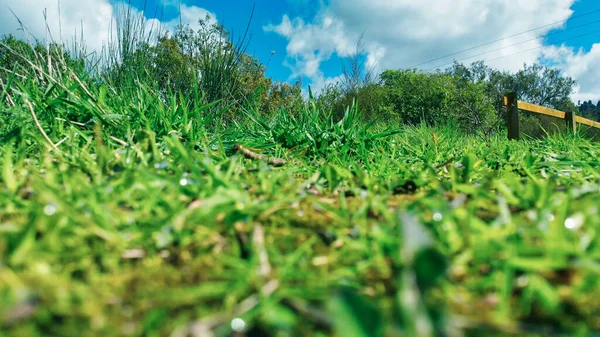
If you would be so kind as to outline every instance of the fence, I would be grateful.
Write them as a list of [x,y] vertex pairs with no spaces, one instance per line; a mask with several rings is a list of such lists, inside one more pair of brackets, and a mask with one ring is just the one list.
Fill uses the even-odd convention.
[[574,133],[577,132],[577,123],[586,125],[600,129],[600,123],[578,116],[573,112],[565,112],[537,105],[517,100],[517,96],[515,92],[512,92],[505,95],[503,99],[503,103],[508,109],[507,117],[508,135],[508,139],[519,139],[519,110],[550,116],[565,120],[570,130]]

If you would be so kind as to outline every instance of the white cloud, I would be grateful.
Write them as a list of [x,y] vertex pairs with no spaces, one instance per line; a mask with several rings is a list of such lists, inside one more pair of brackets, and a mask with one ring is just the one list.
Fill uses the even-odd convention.
[[[26,28],[30,38],[45,39],[46,35],[46,22],[51,32],[52,37],[56,41],[64,40],[71,41],[74,36],[81,37],[82,27],[88,49],[101,50],[103,41],[107,39],[111,20],[113,13],[113,7],[108,0],[61,0],[60,14],[57,0],[2,0],[0,11],[0,35],[11,34],[19,38],[26,38],[15,16],[19,18]],[[46,12],[46,21],[43,16],[44,9]]]
[[307,77],[311,79],[313,89],[318,92],[325,84],[335,80],[331,78],[325,78],[320,68],[321,63],[331,58],[334,53],[340,55],[346,55],[352,52],[355,45],[355,43],[348,35],[343,21],[337,19],[324,11],[316,18],[314,23],[307,24],[300,17],[291,21],[287,15],[283,17],[281,24],[277,25],[269,25],[264,27],[265,30],[275,32],[287,38],[289,42],[286,48],[288,57],[292,59],[294,63],[289,63],[292,70],[291,78]]
[[[546,26],[491,45],[420,66],[421,69],[447,68],[455,59],[459,60],[494,49],[501,49],[492,53],[464,60],[466,64],[483,59],[492,67],[512,71],[521,69],[524,63],[530,64],[549,52],[539,37],[554,29],[562,28],[565,20],[573,14],[571,7],[576,0],[521,0],[517,1],[495,0],[482,1],[478,0],[394,0],[330,0],[326,6],[322,6],[315,17],[309,23],[299,18],[283,17],[281,23],[264,26],[264,31],[276,33],[288,39],[286,64],[292,69],[292,77],[308,77],[317,82],[324,82],[321,64],[336,54],[341,57],[353,51],[357,40],[363,32],[368,65],[378,64],[379,69],[394,69],[411,67],[423,62],[541,26]],[[578,51],[565,51],[560,63],[567,74],[580,82],[576,97],[593,96],[600,98],[600,87],[596,75],[600,70],[600,45],[596,45],[589,53]],[[516,46],[510,45],[526,40],[533,40]]]
[[[58,0],[0,0],[0,36],[11,34],[19,38],[26,38],[16,17],[22,22],[26,29],[30,39],[34,38],[42,40],[46,39],[46,22],[54,41],[72,42],[74,38],[80,40],[83,26],[83,39],[88,52],[101,52],[112,34],[113,39],[115,34],[115,18],[129,9],[133,15],[143,15],[140,11],[122,3],[113,6],[108,0],[60,0],[60,10]],[[204,19],[207,13],[212,17],[211,23],[216,23],[216,16],[204,9],[196,6],[189,6],[181,4],[181,19],[184,24],[189,23],[192,28],[198,28],[198,19]],[[172,31],[180,22],[178,18],[167,22],[160,22],[155,19],[146,20],[147,29],[162,30],[168,29]],[[46,21],[44,17],[44,11],[46,11]]]
[[198,30],[199,26],[198,21],[200,19],[205,19],[208,14],[210,17],[208,23],[211,24],[217,23],[217,18],[215,14],[203,8],[195,6],[189,6],[182,4],[177,6],[181,9],[181,18],[178,17],[165,23],[165,27],[166,26],[170,32],[173,32],[180,23],[187,24],[194,30]]
[[552,46],[543,48],[543,57],[552,61],[564,70],[564,74],[577,80],[577,84],[575,89],[575,93],[572,97],[574,102],[592,100],[594,104],[600,99],[600,77],[597,76],[600,71],[600,43],[595,43],[587,53],[583,49],[576,50],[571,47],[562,46],[558,47]]
[[[318,94],[329,85],[331,85],[341,81],[344,77],[341,75],[330,77],[326,77],[322,74],[318,74],[311,79],[310,87],[312,92],[316,95]],[[302,87],[302,92],[304,97],[308,97],[308,90]]]

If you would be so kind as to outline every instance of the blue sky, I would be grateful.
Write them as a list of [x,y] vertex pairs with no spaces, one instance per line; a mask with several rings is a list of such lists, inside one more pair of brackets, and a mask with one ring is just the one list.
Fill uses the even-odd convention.
[[[362,14],[369,15],[369,1],[348,1],[347,6],[363,6],[363,11],[357,9],[357,14],[347,13],[343,2],[334,0],[327,1],[295,0],[274,1],[270,0],[233,0],[225,1],[203,0],[170,0],[165,2],[163,21],[168,21],[178,17],[178,4],[202,8],[215,14],[218,21],[237,36],[242,33],[250,17],[252,6],[256,6],[250,29],[252,36],[248,51],[268,65],[267,75],[277,80],[291,82],[300,77],[304,83],[319,87],[335,79],[341,73],[341,47],[323,52],[318,45],[294,52],[288,50],[296,38],[296,45],[306,43],[294,35],[305,35],[305,39],[320,38],[319,28],[325,28],[325,16],[343,18],[345,27],[356,25],[352,31],[356,34],[348,33],[346,49],[357,39],[357,32],[364,31],[366,40],[370,30],[381,30],[377,20],[350,20]],[[454,43],[435,49],[436,38],[421,38],[421,45],[413,40],[408,43],[410,49],[422,49],[417,55],[395,63],[385,59],[377,69],[407,67],[504,37],[567,19],[566,23],[544,28],[421,66],[424,69],[447,66],[456,59],[467,63],[481,59],[491,61],[490,66],[515,70],[525,62],[532,63],[540,56],[538,51],[522,53],[523,58],[513,57],[512,65],[507,66],[502,59],[509,55],[535,48],[545,49],[550,46],[572,48],[575,56],[580,48],[588,54],[594,44],[600,41],[600,25],[600,12],[592,13],[600,7],[597,0],[546,0],[540,6],[562,7],[561,11],[550,10],[546,15],[543,8],[530,8],[526,3],[521,11],[530,10],[533,21],[528,23],[525,14],[519,22],[517,30],[506,30],[498,29],[473,35],[468,33],[469,26],[461,29],[466,32],[464,41],[457,37]],[[497,1],[488,8],[482,7],[470,14],[476,17],[483,11],[488,12],[486,20],[492,20],[496,10],[511,18],[510,11],[499,7],[502,3]],[[276,27],[283,25],[285,15],[293,27],[296,22],[295,32],[287,35],[278,33]],[[423,13],[421,22],[413,20],[413,27],[425,27],[431,23]],[[506,51],[500,54],[495,52],[472,58],[465,58],[507,46]],[[318,63],[318,74],[314,74],[308,64],[312,61]],[[540,37],[537,41],[527,42],[510,48],[511,44],[532,39]],[[148,8],[154,9],[158,0],[152,0],[145,3]],[[143,6],[144,0],[134,0],[133,5],[139,9]],[[590,35],[566,41],[562,41],[584,34]],[[565,62],[560,56],[553,64]],[[395,41],[382,41],[380,45],[391,44]],[[337,34],[323,29],[323,34]],[[382,26],[390,20],[386,18],[381,21]],[[406,5],[405,11],[416,10]],[[507,25],[508,20],[495,24]],[[298,19],[303,21],[302,27],[298,26]],[[382,1],[372,0],[375,5]],[[440,5],[448,1],[439,0]],[[469,41],[469,36],[477,36]],[[547,38],[541,37],[550,32]],[[398,39],[399,44],[406,40]],[[477,32],[476,24],[472,29]],[[397,0],[406,3],[411,1]]]
[[[301,77],[305,85],[310,84],[315,91],[339,79],[341,72],[341,58],[353,51],[359,36],[364,33],[365,64],[377,70],[408,68],[433,59],[477,46],[507,36],[523,33],[511,38],[419,66],[423,71],[447,67],[455,59],[467,63],[483,59],[489,66],[499,69],[514,71],[539,60],[560,68],[579,83],[572,100],[583,99],[597,101],[600,96],[600,12],[583,15],[600,9],[599,0],[456,0],[157,0],[132,0],[132,6],[141,10],[146,2],[146,17],[152,19],[157,5],[165,5],[161,23],[167,27],[173,27],[180,13],[184,20],[193,23],[207,12],[213,13],[218,21],[237,36],[243,32],[249,19],[253,4],[257,5],[250,29],[252,36],[248,51],[268,65],[267,75],[279,81],[293,82]],[[105,45],[110,25],[117,4],[122,4],[122,0],[60,0],[61,27],[58,23],[58,0],[0,0],[0,6],[12,9],[26,25],[31,34],[44,37],[45,31],[43,11],[47,10],[49,26],[55,36],[61,28],[63,37],[69,38],[80,31],[83,22],[86,43],[90,49],[98,51]],[[18,25],[11,12],[0,8],[0,34],[19,34]],[[589,34],[577,39],[560,42],[584,34]],[[270,61],[271,51],[276,52]],[[547,24],[559,22],[551,27]],[[545,28],[530,31],[541,26]]]
[[[268,64],[267,75],[279,81],[287,81],[292,74],[291,70],[284,65],[286,54],[286,39],[273,33],[265,32],[262,28],[269,24],[279,23],[284,14],[311,19],[316,13],[317,4],[306,5],[310,1],[283,1],[261,0],[252,1],[244,0],[218,1],[210,0],[193,1],[182,1],[183,4],[197,6],[205,9],[215,14],[219,22],[225,26],[229,32],[233,32],[234,39],[244,33],[254,7],[254,15],[250,24],[251,39],[247,51],[260,59],[263,64]],[[140,10],[145,6],[149,9],[146,13],[148,17],[152,17],[156,7],[166,3],[162,1],[152,0],[147,1],[141,0],[133,0],[132,5]],[[169,21],[178,17],[178,1],[171,4],[163,6],[163,21]],[[272,51],[276,52],[271,56]]]
[[[585,36],[564,43],[575,48],[582,48],[588,52],[593,44],[600,42],[600,33],[594,33],[592,32],[600,30],[600,23],[594,23],[584,27],[575,28],[571,31],[565,31],[564,34],[558,34],[548,37],[547,41],[550,42],[568,38],[589,33],[593,34]],[[574,12],[572,16],[574,17],[566,22],[565,28],[575,27],[594,22],[600,19],[600,12],[595,13],[593,12],[600,9],[600,3],[596,0],[581,0],[572,5],[571,8]]]

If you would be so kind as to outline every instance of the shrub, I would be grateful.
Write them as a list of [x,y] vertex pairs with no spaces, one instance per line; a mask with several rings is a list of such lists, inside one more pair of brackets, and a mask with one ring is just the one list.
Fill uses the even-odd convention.
[[415,70],[386,70],[380,75],[382,88],[385,90],[385,101],[388,111],[391,111],[399,117],[402,122],[411,125],[416,125],[423,122],[430,126],[440,122],[444,122],[451,116],[450,112],[455,100],[456,87],[454,82],[451,77],[441,74],[429,74],[418,72]]

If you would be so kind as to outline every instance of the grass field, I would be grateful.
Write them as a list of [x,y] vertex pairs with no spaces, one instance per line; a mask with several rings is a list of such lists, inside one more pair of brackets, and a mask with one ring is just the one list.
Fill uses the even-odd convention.
[[182,144],[175,135],[156,140],[151,133],[134,142],[98,142],[79,134],[82,145],[71,145],[75,132],[55,150],[31,150],[25,145],[2,144],[1,253],[0,306],[4,334],[18,336],[166,335],[190,325],[213,330],[218,337],[230,334],[232,318],[243,318],[249,335],[329,335],[334,329],[341,336],[372,336],[377,329],[389,336],[426,336],[431,329],[468,329],[468,336],[532,332],[582,334],[600,330],[599,197],[599,147],[580,138],[568,137],[534,141],[508,142],[501,137],[485,142],[444,129],[404,128],[400,133],[365,145],[368,135],[358,135],[353,148],[340,148],[320,153],[313,144],[305,147],[324,156],[286,155],[279,145],[269,151],[288,160],[281,168],[248,158],[220,146],[218,139],[236,139],[251,147],[255,129],[243,128],[206,138],[196,149]]
[[31,63],[36,76],[23,79],[13,77],[0,93],[2,141],[0,145],[0,336],[516,336],[598,336],[600,332],[600,145],[575,135],[558,135],[542,140],[507,141],[504,133],[485,139],[459,133],[452,126],[431,128],[377,124],[365,125],[359,120],[360,108],[350,108],[339,123],[309,102],[300,114],[280,113],[266,117],[250,108],[238,110],[238,118],[223,123],[217,105],[201,104],[198,92],[190,104],[174,93],[161,97],[154,86],[136,82],[117,88],[67,70],[53,72]]

